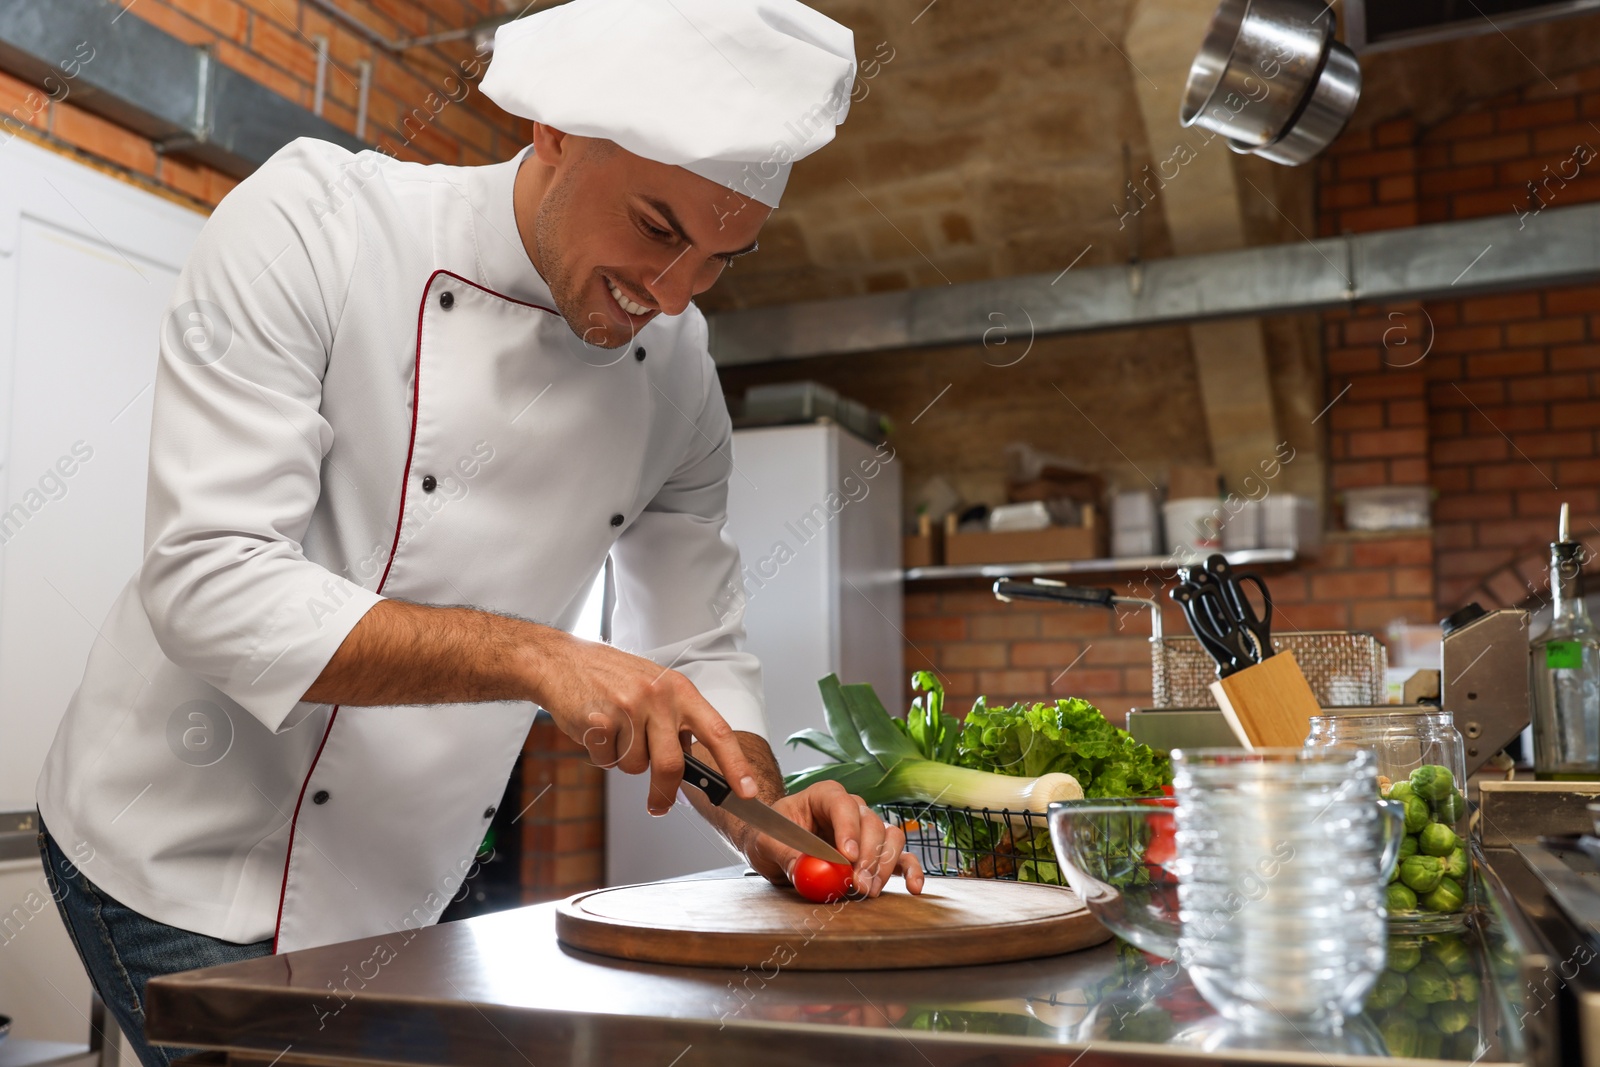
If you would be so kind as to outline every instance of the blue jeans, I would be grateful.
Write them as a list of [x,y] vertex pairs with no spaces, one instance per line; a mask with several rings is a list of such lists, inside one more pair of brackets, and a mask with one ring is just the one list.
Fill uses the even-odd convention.
[[49,886],[73,943],[97,991],[145,1067],[164,1067],[199,1050],[151,1045],[144,1039],[144,987],[151,977],[270,955],[271,939],[249,944],[236,944],[159,923],[123,905],[97,888],[59,848],[40,821],[39,845]]

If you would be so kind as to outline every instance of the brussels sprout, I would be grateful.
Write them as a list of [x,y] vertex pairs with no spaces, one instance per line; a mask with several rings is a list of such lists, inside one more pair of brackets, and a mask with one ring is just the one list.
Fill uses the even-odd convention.
[[1414,995],[1409,993],[1396,1008],[1403,1015],[1415,1020],[1422,1020],[1428,1017],[1430,1008],[1428,1003],[1420,1000]]
[[1433,803],[1433,810],[1436,820],[1443,823],[1454,824],[1458,822],[1466,810],[1466,801],[1460,792],[1453,790],[1444,797]]
[[1416,1058],[1435,1060],[1442,1056],[1445,1037],[1437,1028],[1430,1025],[1426,1022],[1419,1021],[1419,1031]]
[[1480,997],[1481,987],[1481,981],[1475,972],[1468,972],[1457,974],[1454,979],[1457,1000],[1468,1003],[1476,1003]]
[[1422,1004],[1431,1004],[1450,1000],[1454,994],[1454,988],[1449,975],[1441,964],[1434,960],[1423,960],[1407,976],[1408,995]]
[[1403,1016],[1399,1016],[1385,1021],[1380,1029],[1387,1051],[1392,1058],[1412,1058],[1418,1055],[1419,1043],[1419,1028],[1413,1019]]
[[1409,834],[1418,834],[1430,821],[1430,810],[1426,801],[1416,796],[1411,796],[1404,800],[1405,809],[1404,818],[1405,831]]
[[1389,914],[1416,911],[1418,899],[1415,893],[1403,884],[1392,884],[1387,888],[1386,901],[1386,907]]
[[1430,1013],[1431,1021],[1443,1034],[1455,1034],[1465,1029],[1473,1021],[1474,1013],[1467,1005],[1455,1002],[1442,1002],[1433,1004]]
[[1485,1050],[1480,1049],[1480,1039],[1477,1027],[1469,1026],[1451,1037],[1450,1058],[1463,1061],[1476,1062],[1482,1055]]
[[1467,871],[1467,860],[1464,847],[1459,845],[1446,856],[1445,875],[1459,882],[1464,879]]
[[1407,984],[1404,976],[1387,970],[1380,974],[1366,1001],[1365,1008],[1370,1011],[1382,1010],[1395,1006],[1406,994]]
[[1446,935],[1430,939],[1428,947],[1428,954],[1441,963],[1451,974],[1457,974],[1471,966],[1472,960],[1471,951],[1461,936]]
[[1520,958],[1508,940],[1501,939],[1494,942],[1491,948],[1491,958],[1500,970],[1513,971],[1520,967]]
[[1419,895],[1429,893],[1437,889],[1444,877],[1445,861],[1439,857],[1427,856],[1418,854],[1407,858],[1401,865],[1401,883]]
[[1385,794],[1386,799],[1390,799],[1398,801],[1403,801],[1414,795],[1414,790],[1408,780],[1403,780],[1391,786],[1389,792]]
[[1441,857],[1447,856],[1456,848],[1461,840],[1450,827],[1441,823],[1428,823],[1418,835],[1419,850],[1422,854]]
[[1422,948],[1414,941],[1409,940],[1401,943],[1390,943],[1388,953],[1388,969],[1404,974],[1415,968],[1422,959]]
[[1419,852],[1419,840],[1417,835],[1408,833],[1403,837],[1399,848],[1398,855],[1400,862]]
[[1426,800],[1440,800],[1453,791],[1455,784],[1452,774],[1447,768],[1437,765],[1425,765],[1412,770],[1409,781],[1416,795]]
[[1436,889],[1419,897],[1419,904],[1426,910],[1438,913],[1448,913],[1460,910],[1465,901],[1464,891],[1458,882],[1448,877],[1441,877]]

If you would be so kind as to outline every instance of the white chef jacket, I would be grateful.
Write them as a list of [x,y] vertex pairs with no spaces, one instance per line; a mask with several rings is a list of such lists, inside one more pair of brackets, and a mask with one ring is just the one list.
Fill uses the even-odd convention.
[[744,651],[738,553],[724,529],[732,434],[699,310],[654,319],[624,349],[587,347],[565,324],[518,237],[511,196],[518,160],[487,167],[424,166],[302,138],[284,148],[226,197],[206,225],[179,280],[161,342],[154,406],[143,563],[110,610],[52,747],[37,792],[44,823],[99,887],[149,918],[240,944],[275,936],[279,952],[433,923],[462,880],[518,756],[535,709],[526,703],[332,709],[300,700],[360,617],[386,595],[432,604],[468,604],[569,628],[608,553],[616,566],[615,644],[682,671],[734,728],[765,735],[758,663]]

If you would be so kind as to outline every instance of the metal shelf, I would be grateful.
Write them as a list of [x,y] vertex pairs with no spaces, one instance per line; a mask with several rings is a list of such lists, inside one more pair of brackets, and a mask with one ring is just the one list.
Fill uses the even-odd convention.
[[[1146,570],[1162,570],[1203,560],[1203,556],[1196,554],[1183,559],[1175,555],[1036,562],[926,566],[906,569],[902,574],[905,581],[970,578],[1020,578],[1093,573],[1123,573]],[[1256,549],[1224,553],[1229,562],[1235,565],[1252,565],[1294,562],[1297,553],[1291,549]]]

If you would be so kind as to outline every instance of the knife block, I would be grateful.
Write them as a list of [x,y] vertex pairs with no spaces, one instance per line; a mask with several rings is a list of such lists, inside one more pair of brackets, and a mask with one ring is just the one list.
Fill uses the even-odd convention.
[[1245,748],[1276,747],[1301,748],[1308,734],[1310,717],[1321,713],[1320,705],[1291,651],[1283,650],[1252,666],[1211,683],[1210,688],[1230,726]]

